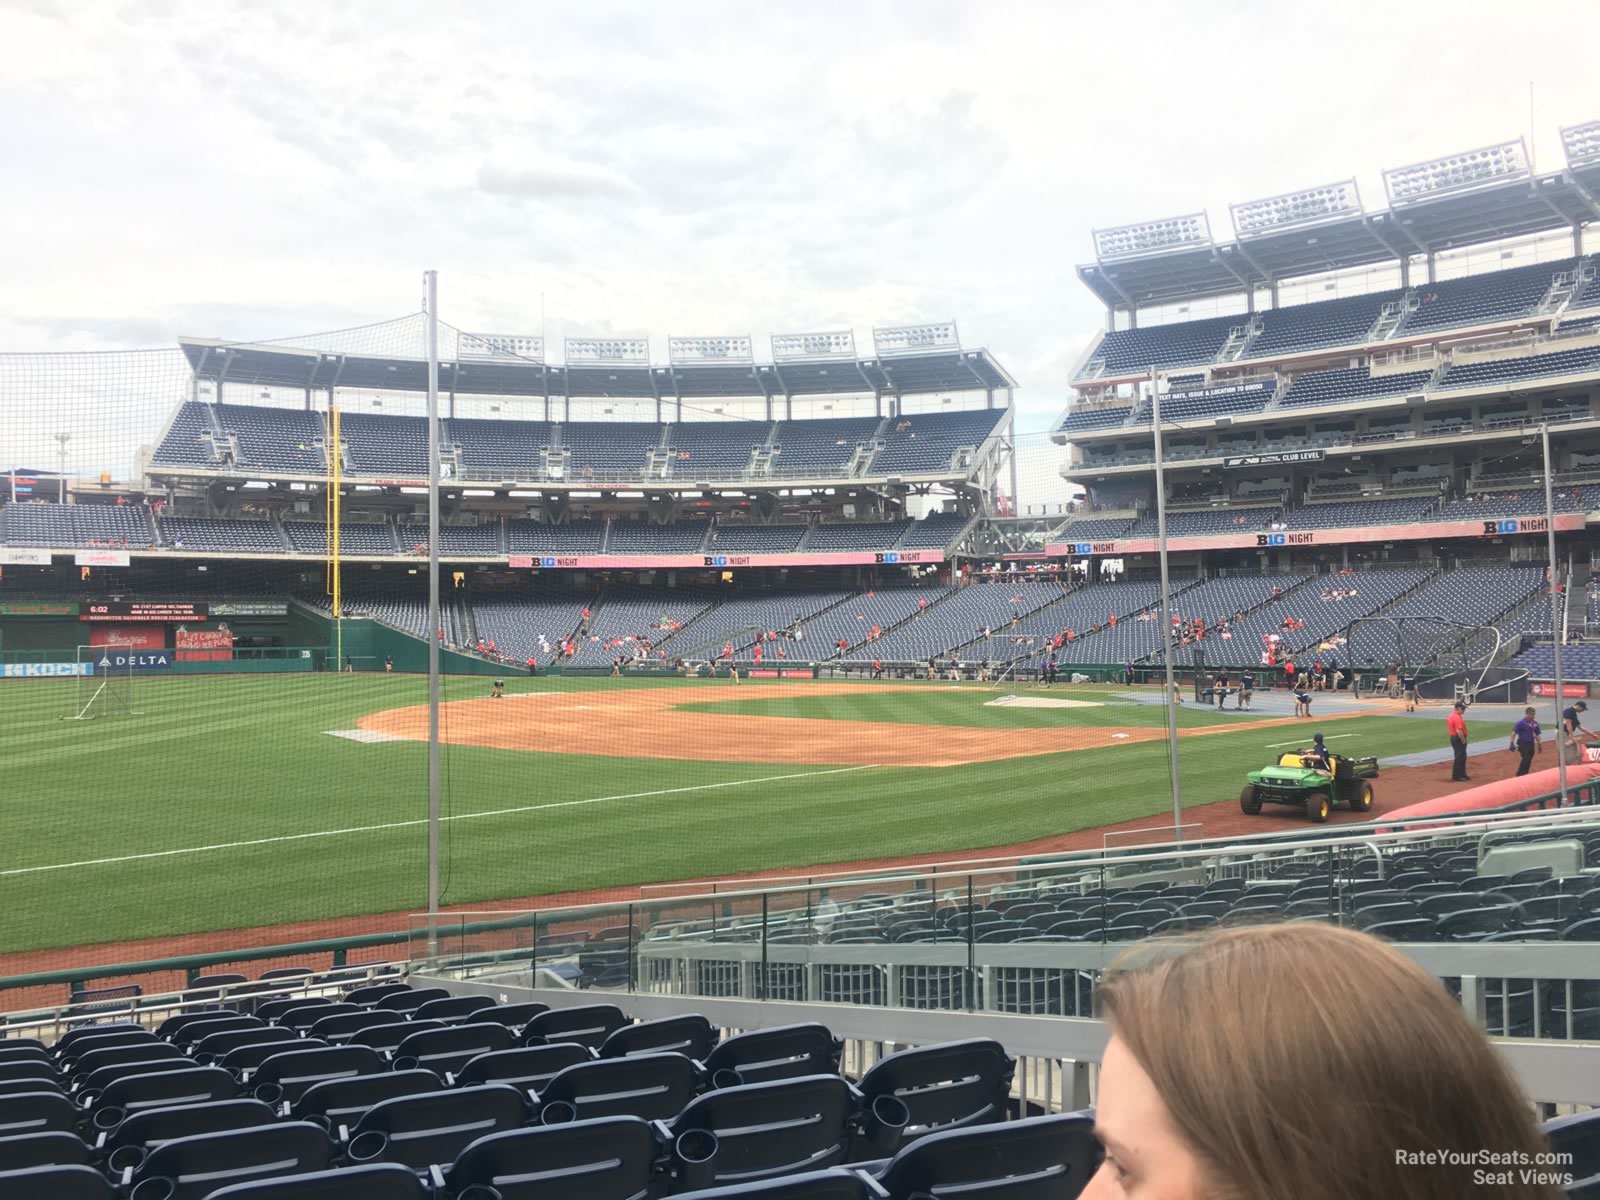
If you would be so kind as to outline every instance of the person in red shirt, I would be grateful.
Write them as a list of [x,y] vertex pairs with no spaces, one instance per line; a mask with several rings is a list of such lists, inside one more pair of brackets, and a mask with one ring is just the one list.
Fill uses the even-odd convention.
[[1296,675],[1295,665],[1292,659],[1287,659],[1284,664],[1284,674],[1286,686],[1291,688],[1294,686]]
[[1116,613],[1112,612],[1108,614],[1108,624],[1109,628],[1114,629],[1117,624],[1117,618]]
[[1452,782],[1471,781],[1466,772],[1467,760],[1468,731],[1464,717],[1466,702],[1457,700],[1454,705],[1447,719],[1447,729],[1453,754]]
[[732,659],[733,648],[731,642],[726,642],[721,656],[725,659]]
[[883,671],[881,660],[875,658],[873,662],[873,670],[872,679],[882,679]]
[[758,641],[753,648],[753,660],[755,665],[761,665],[763,656],[763,646]]

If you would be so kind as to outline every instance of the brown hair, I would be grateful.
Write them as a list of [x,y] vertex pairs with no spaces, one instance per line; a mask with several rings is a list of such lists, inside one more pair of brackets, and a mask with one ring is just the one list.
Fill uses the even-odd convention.
[[[1098,1001],[1114,1032],[1145,1070],[1210,1182],[1207,1200],[1448,1200],[1491,1195],[1500,1200],[1561,1200],[1560,1187],[1524,1179],[1520,1171],[1561,1172],[1536,1158],[1547,1149],[1528,1104],[1507,1067],[1438,981],[1388,944],[1360,933],[1313,922],[1218,930],[1183,944],[1154,942],[1111,968],[1098,989]],[[1453,1156],[1528,1155],[1526,1160],[1426,1162],[1406,1155],[1442,1152]],[[1511,1173],[1493,1184],[1475,1175],[1479,1171]]]

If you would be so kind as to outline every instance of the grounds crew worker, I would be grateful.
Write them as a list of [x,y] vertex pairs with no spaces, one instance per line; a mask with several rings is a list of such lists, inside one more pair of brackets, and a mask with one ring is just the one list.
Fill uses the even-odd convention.
[[1526,709],[1523,718],[1514,725],[1509,749],[1520,754],[1520,761],[1516,776],[1528,775],[1535,753],[1542,748],[1541,728],[1536,718],[1536,710],[1531,707]]
[[1470,777],[1466,774],[1467,760],[1468,730],[1464,719],[1464,712],[1467,706],[1465,701],[1457,700],[1447,720],[1447,727],[1454,756],[1451,782],[1470,781]]

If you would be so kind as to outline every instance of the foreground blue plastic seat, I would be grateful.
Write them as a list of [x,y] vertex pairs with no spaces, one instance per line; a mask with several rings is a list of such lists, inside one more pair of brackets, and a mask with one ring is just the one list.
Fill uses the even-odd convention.
[[556,1074],[536,1096],[540,1122],[546,1125],[604,1117],[631,1116],[649,1120],[668,1120],[677,1116],[700,1090],[701,1071],[693,1061],[680,1054],[655,1054],[580,1063]]
[[210,1194],[207,1200],[428,1200],[427,1190],[417,1175],[403,1166],[392,1164],[372,1164],[263,1180],[256,1182],[232,1184]]
[[686,1014],[678,1016],[624,1026],[611,1033],[599,1049],[601,1059],[665,1052],[676,1052],[703,1063],[718,1041],[716,1032],[704,1016],[697,1014]]
[[74,1133],[59,1130],[0,1138],[0,1172],[21,1170],[44,1166],[87,1165],[90,1161],[90,1148]]
[[259,1025],[230,1030],[206,1033],[193,1043],[190,1052],[196,1063],[203,1065],[219,1064],[229,1052],[241,1046],[290,1043],[298,1040],[298,1035],[287,1027]]
[[1600,1109],[1553,1119],[1544,1123],[1540,1129],[1555,1152],[1572,1155],[1570,1164],[1565,1164],[1560,1168],[1577,1181],[1600,1175]]
[[613,1004],[597,1004],[550,1010],[531,1019],[523,1029],[523,1040],[525,1044],[576,1042],[597,1050],[611,1034],[629,1023],[624,1014]]
[[204,1103],[149,1109],[131,1114],[116,1127],[105,1132],[97,1142],[96,1149],[105,1156],[107,1169],[114,1174],[138,1168],[154,1145],[182,1138],[272,1124],[276,1118],[271,1108],[255,1099],[234,1099]]
[[440,1028],[423,1030],[403,1039],[395,1048],[393,1062],[395,1069],[406,1070],[421,1068],[445,1076],[460,1069],[478,1055],[513,1049],[514,1040],[510,1030],[498,1024],[480,1024],[450,1025]]
[[347,1151],[352,1162],[397,1162],[420,1172],[452,1161],[477,1138],[519,1127],[527,1120],[529,1106],[520,1092],[508,1086],[494,1084],[398,1098],[381,1102],[366,1112],[349,1132]]
[[909,1140],[940,1130],[1002,1121],[1005,1114],[1016,1064],[993,1039],[976,1039],[904,1049],[877,1062],[861,1079],[857,1087],[868,1106],[881,1095],[896,1096],[908,1109],[909,1123],[904,1136]]
[[445,1085],[431,1072],[418,1070],[385,1072],[348,1078],[328,1080],[314,1085],[304,1091],[287,1113],[292,1119],[311,1121],[322,1125],[332,1133],[357,1122],[369,1109],[387,1100],[438,1091]]
[[881,1200],[881,1195],[861,1173],[847,1168],[832,1168],[761,1182],[734,1185],[676,1194],[673,1200]]
[[1093,1118],[1080,1112],[932,1133],[906,1147],[876,1173],[876,1180],[892,1200],[907,1200],[911,1197],[957,1195],[966,1200],[1074,1200],[1100,1166],[1101,1148],[1093,1133]]
[[827,1028],[819,1024],[797,1024],[752,1031],[734,1036],[719,1043],[703,1061],[713,1087],[724,1087],[767,1082],[811,1075],[837,1073],[841,1050],[839,1042]]
[[554,1043],[547,1045],[529,1046],[479,1055],[464,1065],[459,1073],[448,1080],[454,1086],[466,1086],[491,1082],[506,1083],[525,1091],[538,1092],[547,1086],[549,1081],[566,1068],[595,1061],[593,1050],[578,1043]]
[[336,1148],[323,1129],[310,1123],[282,1122],[260,1127],[181,1138],[153,1148],[136,1171],[130,1172],[124,1186],[131,1185],[127,1200],[204,1200],[225,1185],[328,1169]]
[[116,1193],[105,1177],[90,1167],[81,1165],[46,1166],[16,1171],[0,1172],[0,1197],[38,1197],[53,1200],[114,1200]]
[[321,1081],[378,1073],[385,1069],[385,1062],[376,1051],[366,1047],[345,1045],[318,1049],[289,1051],[268,1057],[250,1077],[249,1082],[257,1097],[271,1103],[295,1103],[308,1088]]
[[627,1200],[652,1194],[658,1182],[661,1146],[652,1125],[637,1118],[617,1117],[497,1133],[477,1140],[462,1151],[451,1166],[431,1172],[439,1194],[461,1195],[469,1188],[492,1188],[501,1200]]
[[126,1076],[113,1082],[85,1105],[91,1108],[91,1119],[95,1129],[108,1130],[117,1127],[132,1114],[147,1109],[233,1099],[239,1094],[239,1083],[232,1075],[218,1067],[195,1067],[184,1070]]
[[269,1059],[284,1053],[326,1048],[328,1044],[317,1039],[293,1037],[291,1031],[285,1031],[291,1034],[289,1039],[279,1041],[253,1042],[234,1047],[213,1063],[241,1078],[256,1071]]
[[676,1187],[683,1190],[762,1180],[837,1165],[846,1157],[857,1107],[855,1092],[837,1075],[819,1075],[736,1087],[705,1093],[665,1126],[673,1142],[673,1169]]

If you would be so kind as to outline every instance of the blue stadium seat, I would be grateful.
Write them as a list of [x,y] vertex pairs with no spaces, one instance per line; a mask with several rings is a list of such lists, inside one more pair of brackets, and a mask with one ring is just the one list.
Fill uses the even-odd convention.
[[645,1121],[631,1117],[616,1117],[490,1134],[473,1142],[447,1167],[433,1173],[439,1195],[497,1197],[501,1200],[631,1200],[658,1192],[657,1162],[661,1151],[654,1128]]
[[903,1136],[909,1140],[947,1129],[1004,1120],[1015,1064],[998,1042],[986,1038],[908,1048],[881,1059],[861,1077],[858,1087],[869,1107],[879,1096],[893,1096],[906,1105],[909,1119]]
[[796,1024],[749,1031],[726,1039],[719,1043],[703,1061],[712,1086],[719,1088],[770,1082],[813,1075],[838,1073],[842,1045],[826,1027],[819,1024]]
[[258,1127],[275,1123],[276,1115],[268,1105],[253,1099],[232,1099],[158,1107],[133,1113],[116,1126],[105,1130],[96,1143],[96,1150],[105,1157],[108,1170],[115,1175],[138,1168],[153,1147],[161,1143],[185,1137]]
[[857,1102],[850,1086],[837,1075],[813,1075],[767,1083],[745,1085],[709,1092],[692,1101],[666,1128],[673,1141],[673,1171],[677,1190],[755,1181],[837,1165],[846,1159]]
[[598,1051],[601,1058],[612,1058],[651,1053],[674,1052],[700,1062],[704,1061],[717,1043],[717,1035],[707,1018],[698,1014],[684,1014],[678,1016],[642,1022],[621,1027],[608,1036]]
[[399,1069],[373,1074],[326,1080],[309,1086],[292,1105],[287,1106],[290,1119],[315,1122],[334,1133],[340,1126],[354,1125],[362,1115],[377,1104],[390,1099],[439,1091],[445,1085],[432,1071]]
[[594,1051],[576,1042],[561,1042],[519,1048],[480,1055],[465,1065],[449,1082],[456,1086],[468,1086],[492,1082],[509,1084],[523,1091],[538,1092],[548,1085],[549,1081],[566,1068],[594,1061]]
[[374,1074],[387,1069],[383,1057],[371,1047],[355,1045],[287,1051],[270,1056],[250,1075],[247,1082],[256,1096],[270,1103],[296,1103],[308,1088],[326,1080]]
[[397,1162],[419,1172],[449,1163],[478,1138],[520,1127],[528,1117],[527,1101],[515,1088],[493,1084],[395,1098],[375,1104],[349,1129],[346,1152],[353,1163]]
[[[0,1137],[0,1173],[45,1166],[88,1165],[91,1159],[90,1149],[76,1133],[60,1130]],[[0,1195],[7,1194],[0,1189]]]
[[935,1133],[904,1148],[875,1175],[878,1183],[891,1200],[906,1200],[921,1196],[966,1196],[991,1200],[1069,1200],[1079,1194],[1098,1169],[1103,1154],[1093,1132],[1093,1118],[1086,1113],[1069,1113]]
[[0,1172],[0,1197],[48,1197],[52,1200],[114,1200],[117,1194],[104,1176],[89,1166],[79,1165],[39,1166],[31,1169]]
[[300,1122],[280,1122],[260,1127],[180,1138],[152,1148],[132,1177],[128,1200],[206,1200],[228,1185],[327,1169],[332,1163],[335,1145],[318,1125]]
[[396,1070],[426,1069],[443,1077],[459,1070],[478,1055],[512,1049],[514,1041],[510,1030],[500,1025],[484,1023],[453,1026],[423,1030],[403,1039],[394,1050],[393,1065]]
[[207,1200],[431,1200],[428,1190],[415,1172],[397,1164],[371,1164],[229,1185],[209,1194]]
[[668,1120],[679,1114],[701,1088],[702,1074],[697,1064],[680,1053],[646,1053],[626,1057],[596,1060],[567,1067],[551,1078],[535,1097],[541,1123],[548,1125],[604,1117],[631,1116],[649,1120]]
[[618,1007],[608,1004],[593,1004],[551,1010],[534,1017],[524,1026],[523,1039],[525,1044],[564,1042],[575,1042],[597,1050],[612,1033],[630,1023]]

